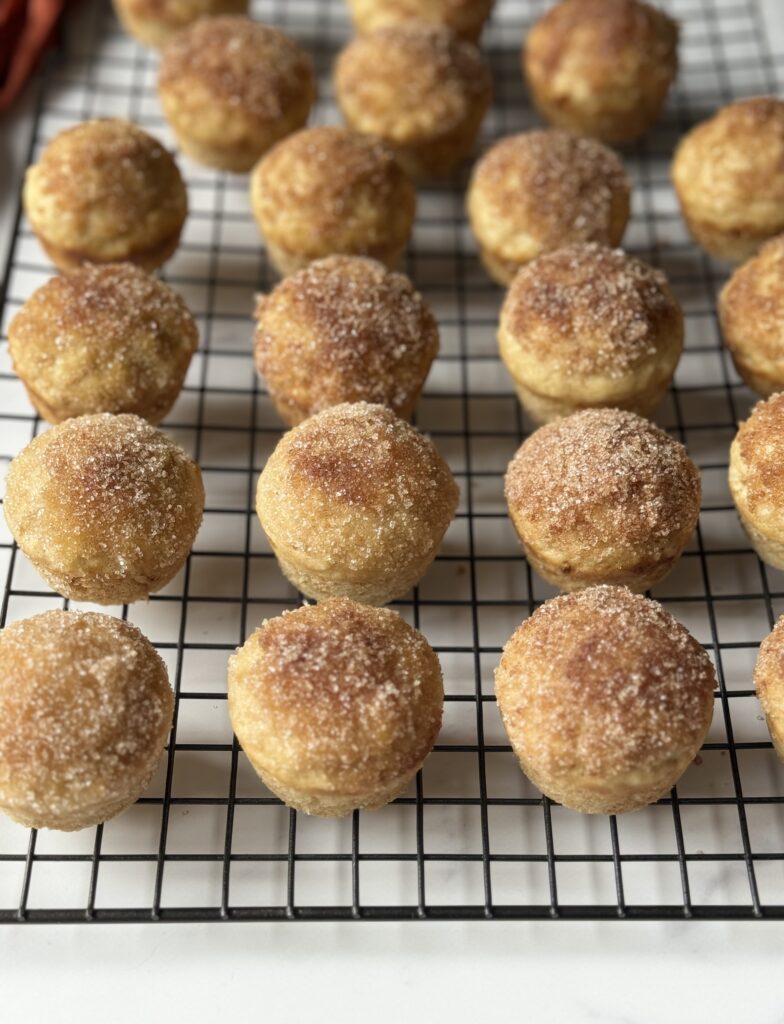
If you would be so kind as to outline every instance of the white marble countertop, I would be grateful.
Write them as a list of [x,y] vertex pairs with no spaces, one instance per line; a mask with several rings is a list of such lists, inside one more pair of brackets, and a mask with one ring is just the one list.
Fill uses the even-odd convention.
[[[372,1020],[484,1020],[503,1015],[513,1019],[583,1022],[752,1021],[759,1024],[784,1021],[780,976],[784,923],[436,923],[417,924],[175,925],[37,926],[0,929],[1,1016],[3,1020],[70,1021],[206,1020],[242,1013],[280,1024],[316,1017],[345,1022]],[[31,94],[0,125],[0,253],[5,253],[30,124]],[[784,4],[779,0],[762,0],[774,48],[784,52]]]

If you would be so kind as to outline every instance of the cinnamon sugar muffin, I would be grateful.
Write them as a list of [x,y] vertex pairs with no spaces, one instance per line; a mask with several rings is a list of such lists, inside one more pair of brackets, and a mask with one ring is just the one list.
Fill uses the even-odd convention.
[[667,14],[639,0],[561,0],[538,20],[527,35],[523,53],[523,69],[534,102],[545,119],[556,127],[612,143],[628,143],[644,135],[658,118],[678,69],[678,25]]
[[784,760],[784,617],[780,617],[771,632],[763,641],[760,647],[754,672],[754,684],[758,698],[763,709],[775,751],[780,759]]
[[279,284],[269,295],[259,297],[256,310],[255,361],[281,417],[292,426],[313,414],[339,403],[365,401],[390,406],[399,416],[410,417],[439,346],[438,326],[431,312],[408,278],[389,271],[377,261],[362,257],[334,256],[317,261]]
[[347,0],[357,32],[363,33],[372,32],[386,27],[418,21],[433,25],[448,27],[462,38],[476,42],[491,12],[494,0]]
[[399,260],[411,233],[416,207],[415,186],[400,166],[391,150],[382,142],[336,126],[321,126],[302,130],[275,145],[256,167],[251,177],[251,206],[272,263],[282,275],[298,271],[314,260],[333,254],[367,255],[391,267]]
[[414,22],[382,29],[354,39],[339,56],[334,76],[336,97],[347,123],[355,130],[381,138],[392,147],[405,170],[415,178],[445,175],[470,154],[491,98],[493,80],[475,44],[459,39],[450,29]]
[[303,607],[262,623],[229,661],[228,703],[232,726],[240,743],[265,785],[288,805],[311,815],[344,816],[356,809],[376,810],[404,792],[432,749],[442,721],[443,685],[439,660],[423,636],[392,610],[371,608],[343,598]]
[[608,406],[630,409],[644,416],[652,413],[668,388],[683,349],[683,313],[662,273],[622,252],[593,243],[584,243],[546,253],[517,271],[502,307],[498,336],[501,356],[514,381],[522,405],[537,424],[589,407]]
[[711,118],[699,124],[683,137],[675,153],[672,166],[672,177],[684,218],[695,241],[712,256],[732,261],[740,261],[752,256],[766,240],[784,231],[784,101],[771,97],[757,97],[736,102],[722,108]]
[[566,807],[585,813],[617,814],[636,810],[666,795],[695,758],[710,728],[717,677],[704,647],[659,604],[620,587],[600,586],[549,600],[519,627],[505,647],[495,678],[498,706],[510,741],[523,771],[543,793]]
[[765,244],[758,254],[736,270],[721,291],[718,308],[723,335],[737,371],[747,385],[764,396],[768,396],[784,388],[784,234]]
[[162,47],[174,35],[199,19],[220,15],[243,14],[247,11],[248,0],[112,0],[118,18],[127,32],[145,45],[156,48]]
[[165,262],[175,252],[187,213],[187,193],[173,156],[155,139],[129,121],[115,118],[87,121],[60,132],[45,148],[38,163],[27,168],[23,194],[25,211],[40,242],[52,262],[62,270],[72,270],[83,263],[132,262],[151,270]]
[[274,143],[305,125],[316,94],[313,62],[300,46],[280,31],[239,15],[200,20],[176,35],[163,50],[157,86],[164,111],[182,150],[198,163],[237,172],[247,172]]
[[784,569],[784,444],[784,393],[779,392],[755,406],[749,418],[741,424],[730,449],[729,476],[729,487],[741,521],[755,550],[761,559],[777,569]]
[[33,405],[43,418],[53,423],[92,412],[134,413],[156,424],[167,414],[176,400],[198,341],[197,327],[182,299],[170,287],[130,263],[86,266],[69,274],[52,278],[27,300],[10,324],[7,338],[14,369],[23,382]]
[[505,138],[494,145],[477,164],[471,180],[467,200],[469,219],[479,244],[481,257],[489,274],[501,284],[508,285],[519,268],[544,252],[579,242],[596,242],[613,247],[621,242],[630,211],[630,184],[617,155],[598,141],[574,137],[562,131],[547,130],[529,132]]
[[71,418],[32,440],[10,463],[3,509],[9,529],[18,544],[47,583],[65,597],[102,604],[120,604],[145,598],[168,583],[183,565],[200,526],[204,503],[204,490],[199,469],[179,446],[138,416],[103,414]]
[[648,421],[630,412],[612,409],[584,410],[540,428],[523,443],[508,467],[504,489],[510,516],[532,568],[547,581],[568,592],[601,583],[625,585],[636,591],[645,591],[668,575],[692,535],[698,521],[701,492],[700,473],[682,445]]
[[0,634],[0,810],[25,827],[72,831],[94,826],[120,813],[138,799],[158,766],[172,724],[173,696],[162,658],[134,625],[105,614],[52,610],[7,626]]
[[283,437],[268,460],[257,485],[257,510],[260,522],[284,574],[303,593],[317,600],[345,596],[372,605],[381,605],[401,596],[419,581],[434,558],[456,510],[459,492],[451,471],[431,441],[385,407],[362,402],[335,406],[307,419]]

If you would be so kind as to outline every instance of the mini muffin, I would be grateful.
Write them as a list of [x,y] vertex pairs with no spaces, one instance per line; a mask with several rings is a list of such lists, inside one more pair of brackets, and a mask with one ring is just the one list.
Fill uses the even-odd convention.
[[257,485],[258,517],[283,572],[296,587],[311,598],[347,597],[372,605],[382,605],[403,595],[420,580],[435,556],[458,503],[459,492],[451,471],[431,441],[385,407],[362,402],[331,407],[308,419],[284,435],[267,462]]
[[426,303],[406,276],[388,271],[381,263],[364,257],[332,256],[316,262],[280,283],[269,295],[258,297],[255,348],[256,367],[265,380],[279,414],[291,426],[315,413],[340,403],[363,401],[390,406],[399,416],[410,417],[439,346],[438,326]]
[[0,809],[22,826],[73,831],[93,826],[115,816],[135,802],[157,768],[172,724],[173,696],[164,663],[147,639],[132,624],[104,614],[52,610],[9,625],[0,634]]
[[784,570],[784,393],[777,393],[754,407],[748,420],[742,423],[730,448],[729,487],[741,521],[756,552],[763,561],[778,569]]
[[784,617],[780,617],[771,633],[765,638],[760,647],[754,672],[754,683],[759,701],[762,706],[775,750],[780,759],[784,760]]
[[338,57],[335,73],[336,98],[348,124],[358,131],[379,137],[392,147],[405,170],[415,178],[446,175],[472,151],[483,118],[490,103],[492,84],[490,73],[474,44],[457,38],[449,28],[407,23],[379,30],[353,40]]
[[469,188],[467,202],[469,218],[480,248],[480,256],[490,276],[503,285],[508,285],[519,268],[544,252],[580,242],[595,242],[610,246],[620,244],[630,213],[630,184],[619,157],[611,150],[595,140],[578,138],[561,131],[546,130],[525,133],[505,138],[494,145],[476,165]]
[[175,402],[199,339],[196,325],[182,299],[171,288],[132,264],[87,265],[69,274],[50,279],[27,300],[9,326],[9,350],[16,374],[22,379],[32,403],[42,417],[54,424],[71,417],[98,412],[133,413],[158,424]]
[[668,15],[639,0],[561,0],[538,20],[526,37],[523,53],[523,68],[533,100],[543,117],[553,125],[579,135],[593,136],[609,143],[628,143],[644,135],[659,117],[678,67],[678,25]]
[[248,0],[112,0],[118,18],[127,32],[145,45],[156,48],[162,47],[171,37],[199,19],[218,15],[243,14],[247,11]]
[[784,235],[767,242],[759,253],[735,271],[721,292],[718,309],[723,335],[737,372],[749,387],[766,397],[784,388]]
[[305,125],[316,93],[312,60],[299,45],[279,31],[241,16],[202,19],[179,33],[164,47],[157,84],[164,112],[183,151],[198,163],[231,171],[247,172],[274,143]]
[[69,419],[34,439],[10,462],[3,513],[15,540],[47,583],[66,598],[103,604],[120,604],[146,598],[170,581],[185,562],[201,522],[205,495],[199,469],[181,448],[158,430],[138,416],[105,413]]
[[524,442],[509,465],[504,484],[509,513],[531,566],[548,582],[568,592],[601,583],[625,585],[638,592],[648,589],[668,575],[693,533],[699,517],[701,490],[700,473],[683,446],[650,422],[630,412],[613,409],[585,410],[540,428]]
[[542,423],[587,407],[612,406],[650,415],[659,403],[671,381],[683,349],[683,313],[663,274],[629,255],[591,242],[547,252],[519,270],[509,289],[501,313],[498,336],[501,356],[514,381],[521,403],[535,422]]
[[52,262],[62,270],[72,270],[83,263],[132,262],[150,270],[163,264],[175,252],[187,214],[187,191],[173,157],[158,141],[129,121],[116,118],[87,121],[59,133],[45,148],[38,163],[27,169],[23,194],[25,211],[39,240]]
[[601,586],[549,600],[518,628],[505,647],[495,679],[497,701],[506,732],[523,771],[545,795],[571,809],[586,813],[618,814],[636,810],[666,795],[697,755],[711,725],[716,679],[712,662],[703,647],[661,605],[621,587]]
[[684,218],[695,241],[712,256],[731,261],[741,261],[753,255],[766,240],[784,231],[784,101],[770,97],[758,97],[739,101],[720,109],[713,117],[697,125],[679,143],[672,165],[672,177]]
[[448,27],[462,38],[476,42],[491,12],[494,0],[347,0],[357,32],[367,33],[388,27],[417,21],[432,25]]
[[431,751],[441,725],[443,705],[443,680],[438,658],[423,636],[392,610],[365,607],[343,597],[291,611],[264,622],[229,660],[228,711],[238,740],[264,784],[290,806],[309,814],[332,817],[347,815],[356,809],[377,809],[402,794]]
[[257,165],[251,177],[251,201],[254,217],[266,242],[269,258],[282,275],[298,271],[314,260],[333,254],[367,255],[391,267],[397,263],[410,237],[416,209],[416,189],[388,146],[380,141],[337,126],[321,126],[303,130],[277,144]]

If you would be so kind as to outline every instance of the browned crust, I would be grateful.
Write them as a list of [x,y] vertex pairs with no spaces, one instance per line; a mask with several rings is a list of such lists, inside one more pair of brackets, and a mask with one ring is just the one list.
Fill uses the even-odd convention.
[[444,25],[450,28],[462,38],[476,42],[481,33],[484,24],[490,15],[495,0],[347,0],[358,32],[371,32],[386,27],[418,21],[433,25]]

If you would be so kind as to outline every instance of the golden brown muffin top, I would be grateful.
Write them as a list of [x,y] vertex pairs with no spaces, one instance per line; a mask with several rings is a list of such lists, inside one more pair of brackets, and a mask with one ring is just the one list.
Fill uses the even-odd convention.
[[682,331],[683,315],[663,273],[621,251],[591,242],[547,252],[517,271],[502,308],[501,326],[527,355],[556,366],[565,376],[598,374],[616,379],[625,376],[640,364],[656,357],[664,337]]
[[749,260],[735,271],[722,290],[719,303],[722,323],[729,344],[748,350],[758,357],[778,360],[784,356],[784,235],[767,242],[757,255]]
[[142,411],[161,391],[177,385],[198,343],[198,329],[182,298],[169,286],[132,264],[86,265],[70,274],[53,277],[29,297],[9,326],[9,349],[17,374],[57,412],[60,419],[92,412]]
[[300,608],[264,622],[229,661],[229,699],[233,721],[255,763],[285,783],[349,792],[380,785],[418,766],[432,747],[441,725],[443,690],[439,660],[423,636],[392,610],[373,608],[342,598]]
[[537,76],[549,76],[567,64],[596,86],[606,85],[608,77],[622,79],[627,76],[631,65],[649,65],[652,74],[665,74],[669,80],[677,60],[678,24],[666,14],[639,0],[561,0],[541,17],[532,28],[526,42],[526,57],[528,62],[535,62]]
[[187,194],[177,166],[169,152],[155,139],[129,120],[109,118],[83,122],[61,132],[46,146],[38,162],[28,169],[25,185],[26,208],[35,227],[42,227],[48,240],[74,250],[87,245],[91,250],[124,239],[127,247],[134,238],[141,245],[153,246],[163,237],[179,229],[187,213]]
[[508,467],[505,482],[505,496],[514,517],[526,523],[543,546],[573,537],[582,537],[585,549],[626,544],[634,546],[657,541],[686,529],[693,529],[698,516],[701,492],[700,473],[683,446],[645,418],[630,412],[614,409],[591,409],[575,413],[539,428],[523,443]]
[[780,392],[755,405],[749,418],[741,424],[734,443],[742,461],[741,477],[744,488],[744,502],[751,515],[759,514],[766,517],[772,512],[777,518],[784,507],[784,398],[784,392]]
[[24,792],[26,811],[34,810],[52,818],[63,818],[81,807],[85,799],[96,801],[116,790],[125,791],[130,771],[137,785],[139,772],[151,772],[172,717],[173,697],[164,663],[150,643],[133,624],[99,613],[53,610],[8,625],[0,635],[0,791],[5,799]]
[[601,585],[549,600],[519,627],[506,646],[496,676],[496,691],[508,733],[521,757],[532,759],[542,771],[560,773],[577,767],[581,772],[611,777],[655,767],[701,740],[708,723],[709,698],[716,686],[715,672],[707,652],[661,605],[621,587]]
[[618,196],[629,198],[630,185],[619,156],[597,140],[576,137],[560,130],[538,130],[507,137],[494,145],[476,165],[471,188],[498,220],[509,222],[512,227],[524,227],[527,232],[541,241],[545,248],[555,248],[567,243],[583,241],[610,243],[609,231]]
[[338,126],[318,126],[297,132],[275,145],[254,169],[251,184],[254,207],[265,233],[280,239],[283,246],[294,236],[307,254],[326,255],[325,245],[339,252],[345,247],[352,251],[359,243],[365,253],[407,239],[416,204],[415,187],[399,164],[390,148],[380,141]]
[[374,132],[397,143],[404,143],[448,133],[463,123],[477,105],[489,102],[492,86],[491,76],[476,46],[457,37],[450,29],[415,22],[388,27],[354,39],[339,55],[335,73],[335,84],[340,104],[350,108],[353,123],[363,131]]
[[333,256],[318,261],[280,283],[269,295],[259,297],[257,305],[256,365],[269,384],[295,406],[304,416],[342,402],[363,400],[392,406],[396,411],[407,407],[418,393],[428,369],[438,350],[438,326],[422,297],[404,275],[388,271],[380,262],[361,257]]
[[200,19],[172,37],[163,50],[159,73],[159,87],[163,90],[180,87],[195,79],[214,97],[232,107],[241,108],[262,122],[276,122],[301,95],[304,87],[313,88],[314,74],[312,59],[299,45],[282,32],[243,16],[227,16]]
[[411,20],[416,20],[438,25],[443,23],[467,38],[475,38],[492,10],[494,0],[348,0],[361,31],[373,30]]

